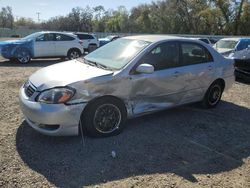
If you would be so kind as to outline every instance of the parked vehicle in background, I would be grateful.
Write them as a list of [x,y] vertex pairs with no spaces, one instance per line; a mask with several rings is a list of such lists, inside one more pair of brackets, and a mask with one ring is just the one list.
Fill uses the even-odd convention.
[[41,69],[32,75],[20,90],[20,104],[26,120],[34,129],[44,134],[57,136],[62,135],[77,135],[82,130],[93,136],[110,136],[118,134],[123,130],[125,119],[181,105],[200,101],[204,107],[209,108],[215,107],[219,102],[224,91],[231,87],[234,81],[234,73],[233,60],[224,58],[214,49],[200,41],[193,40],[184,38],[161,35],[140,35],[121,38],[98,49],[82,58],[78,58],[74,63],[70,61],[54,65]]
[[236,78],[239,78],[244,80],[245,81],[250,82],[250,46],[249,44],[248,48],[244,49],[245,50],[237,51],[235,52],[230,54],[229,57],[235,60],[235,74]]
[[9,41],[0,42],[1,54],[4,58],[17,61],[21,63],[27,63],[33,58],[37,58],[60,57],[67,57],[70,59],[74,59],[80,57],[83,53],[82,43],[75,35],[67,33],[61,32],[48,32],[44,31],[42,32],[38,32],[27,36],[19,40]]
[[100,38],[99,40],[100,44],[100,46],[102,46],[117,39],[121,37],[117,35],[110,35],[104,38]]
[[95,50],[99,47],[99,42],[97,37],[95,36],[97,35],[87,33],[77,32],[75,33],[74,33],[82,42],[83,40],[83,45],[84,51],[86,51],[90,53],[91,52]]
[[220,53],[224,56],[226,57],[230,55],[230,53],[234,52],[235,51],[240,51],[246,49],[250,44],[250,38],[224,38],[215,43],[214,48]]
[[207,38],[189,38],[195,40],[199,40],[206,43],[210,45],[212,45],[211,41]]

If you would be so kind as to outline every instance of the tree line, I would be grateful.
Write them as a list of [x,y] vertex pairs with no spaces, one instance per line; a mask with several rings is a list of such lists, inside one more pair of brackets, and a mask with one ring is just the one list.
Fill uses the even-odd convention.
[[32,19],[22,17],[14,21],[14,18],[10,7],[3,7],[0,13],[0,27],[7,27],[11,28],[18,27],[25,27],[33,29],[68,31],[97,32],[139,33],[151,33],[174,34],[206,34],[210,35],[214,34],[219,35],[250,35],[250,0],[161,0],[159,1],[154,1],[149,4],[141,4],[128,11],[123,5],[114,10],[110,9],[106,10],[103,6],[90,7],[88,6],[84,8],[80,7],[73,8],[67,15],[54,17],[46,21],[39,23],[34,22]]

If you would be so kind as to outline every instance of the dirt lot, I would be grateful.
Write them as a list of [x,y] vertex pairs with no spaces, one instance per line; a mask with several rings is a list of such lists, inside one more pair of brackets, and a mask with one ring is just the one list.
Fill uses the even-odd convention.
[[[231,90],[224,94],[223,100],[216,109],[208,110],[201,109],[198,105],[186,106],[134,119],[127,122],[127,127],[121,135],[109,138],[100,139],[86,138],[83,143],[80,137],[46,137],[32,130],[23,119],[18,103],[18,90],[31,73],[42,67],[59,62],[51,60],[37,60],[25,66],[9,62],[2,59],[0,63],[0,107],[0,187],[81,187],[85,186],[102,187],[225,187],[250,187],[250,86],[242,83],[236,83]],[[116,151],[117,157],[112,159],[110,151]]]

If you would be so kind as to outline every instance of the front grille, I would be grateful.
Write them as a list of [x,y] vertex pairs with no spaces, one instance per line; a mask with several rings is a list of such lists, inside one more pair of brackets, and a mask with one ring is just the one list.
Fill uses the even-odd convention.
[[31,97],[34,93],[36,91],[36,87],[34,86],[29,82],[25,84],[24,89],[26,90],[24,90],[26,95],[29,97]]

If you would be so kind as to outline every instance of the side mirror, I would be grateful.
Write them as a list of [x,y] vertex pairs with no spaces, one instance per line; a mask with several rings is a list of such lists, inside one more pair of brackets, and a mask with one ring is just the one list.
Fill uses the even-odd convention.
[[153,66],[149,64],[143,64],[139,65],[136,69],[136,72],[139,73],[150,74],[154,72],[154,66]]

